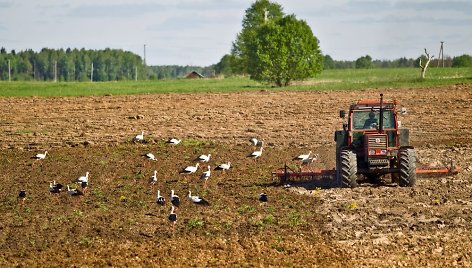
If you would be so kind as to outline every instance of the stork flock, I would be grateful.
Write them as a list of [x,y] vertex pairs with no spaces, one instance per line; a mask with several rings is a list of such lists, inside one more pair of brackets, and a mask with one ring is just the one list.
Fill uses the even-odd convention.
[[[195,164],[187,166],[181,169],[179,173],[183,175],[196,174],[201,164],[207,164],[206,169],[198,176],[203,183],[204,188],[208,188],[208,179],[210,178],[212,170],[210,164],[211,154],[202,154],[194,159]],[[88,170],[84,175],[72,180],[72,183],[80,186],[81,188],[76,187],[66,184],[67,192],[69,196],[80,197],[86,193],[89,186],[89,174]],[[168,219],[174,231],[177,220],[177,212],[180,206],[180,198],[172,188],[169,198],[171,205]],[[262,156],[264,141],[256,138],[250,138],[250,143],[256,147],[256,150],[248,154],[247,157],[256,160]],[[307,154],[302,154],[295,157],[292,160],[300,161],[303,166],[317,160],[318,155],[312,155],[312,150]],[[209,201],[197,195],[193,195],[189,189],[187,197],[189,201],[194,204],[206,206],[210,205]],[[65,191],[64,184],[54,181],[49,183],[49,193],[57,195]],[[161,195],[161,191],[158,189],[154,202],[159,206],[164,207],[167,203],[165,197]],[[218,164],[214,168],[215,171],[226,171],[233,167],[229,161]],[[158,183],[157,170],[153,170],[153,174],[149,178],[149,183],[152,187]],[[48,150],[43,153],[38,153],[32,157],[36,162],[44,160],[47,156]],[[17,198],[20,204],[24,204],[26,197],[26,190],[22,189],[19,193]],[[149,152],[142,155],[147,162],[152,161],[158,161],[154,154]],[[131,140],[135,143],[139,143],[144,141],[144,130]],[[176,138],[169,138],[166,143],[175,146],[183,141]],[[266,192],[259,195],[259,201],[265,204],[268,200]]]

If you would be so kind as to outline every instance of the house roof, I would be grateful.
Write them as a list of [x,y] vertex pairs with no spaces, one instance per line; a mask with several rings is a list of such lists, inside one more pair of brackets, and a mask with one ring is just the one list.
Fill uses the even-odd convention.
[[204,78],[204,76],[196,71],[193,71],[189,73],[189,75],[188,73],[186,77],[189,78],[193,78],[197,77],[200,78]]

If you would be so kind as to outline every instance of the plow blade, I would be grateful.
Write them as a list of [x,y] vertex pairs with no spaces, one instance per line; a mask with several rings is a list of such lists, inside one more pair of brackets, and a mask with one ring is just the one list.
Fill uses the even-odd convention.
[[457,166],[455,166],[451,161],[451,165],[447,167],[437,167],[421,168],[417,168],[416,171],[417,176],[422,177],[439,177],[444,176],[455,175],[462,171],[461,167]]

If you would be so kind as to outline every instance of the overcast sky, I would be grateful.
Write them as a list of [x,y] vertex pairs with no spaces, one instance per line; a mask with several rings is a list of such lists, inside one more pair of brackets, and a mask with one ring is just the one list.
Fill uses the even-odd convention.
[[[241,23],[246,10],[254,1],[250,0],[68,0],[0,0],[0,45],[9,51],[13,49],[17,51],[28,49],[39,51],[42,47],[55,48],[79,48],[94,49],[115,48],[131,51],[143,57],[145,44],[147,65],[187,65],[206,66],[217,63],[222,56],[230,52],[232,42],[241,30]],[[465,54],[472,55],[472,0],[372,0],[368,1],[348,0],[313,1],[305,0],[279,0],[272,1],[280,4],[286,14],[294,14],[308,23],[314,34],[319,40],[322,53],[330,55],[334,60],[354,60],[362,56],[369,55],[374,59],[396,59],[402,57],[415,58],[421,55],[426,47],[436,58],[439,53],[440,41],[444,41],[444,55],[453,57]]]

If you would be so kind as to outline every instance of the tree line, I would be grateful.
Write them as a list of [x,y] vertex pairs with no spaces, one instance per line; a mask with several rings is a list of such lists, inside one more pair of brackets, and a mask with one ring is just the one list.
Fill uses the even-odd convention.
[[30,80],[43,81],[111,81],[141,79],[145,78],[145,67],[141,58],[133,53],[117,49],[91,50],[83,49],[54,49],[44,48],[40,51],[36,52],[30,49],[16,53],[14,49],[9,53],[2,47],[0,50],[0,80],[19,80],[26,81]]
[[[350,61],[348,60],[335,60],[329,55],[323,55],[323,70],[336,69],[359,69],[382,68],[419,68],[419,59],[425,56],[421,56],[415,59],[403,57],[395,60],[374,60],[368,55],[362,56],[355,60]],[[228,54],[223,56],[219,62],[215,66],[215,70],[217,74],[221,74],[226,76],[241,75],[245,74],[238,65],[239,63],[233,55]],[[466,54],[454,57],[444,57],[444,66],[442,59],[436,59],[432,60],[430,66],[434,68],[437,67],[472,67],[472,56]]]
[[[426,56],[422,55],[415,59],[403,57],[398,59],[392,60],[374,60],[368,55],[360,57],[354,61],[337,61],[332,59],[329,55],[324,55],[324,69],[352,69],[357,68],[357,69],[380,68],[418,68],[420,59],[424,61]],[[452,58],[448,56],[443,59],[435,59],[431,61],[431,67],[472,67],[472,56],[466,54],[458,56]]]
[[18,52],[14,50],[7,52],[3,46],[0,50],[0,80],[25,81],[62,81],[66,82],[85,81],[109,81],[142,80],[171,79],[181,78],[193,71],[199,72],[202,76],[209,77],[215,75],[214,65],[206,67],[194,66],[164,65],[162,66],[145,66],[141,57],[131,52],[118,49],[105,49],[101,50],[79,49],[54,49],[44,48],[40,51],[36,52],[30,49]]
[[[16,52],[12,50],[8,53],[3,46],[0,50],[0,80],[7,81],[9,78],[14,81],[91,81],[104,81],[141,80],[157,80],[182,78],[191,72],[196,71],[206,77],[212,77],[216,75],[232,76],[237,75],[248,75],[247,70],[243,66],[241,59],[236,59],[235,55],[224,55],[218,63],[206,67],[196,66],[165,65],[159,66],[145,66],[141,57],[131,52],[115,49],[94,50],[80,49],[54,49],[44,48],[38,52],[31,50]],[[329,55],[323,55],[323,69],[396,68],[418,68],[421,56],[415,59],[405,57],[393,60],[373,60],[368,54],[352,61],[342,60],[335,60]],[[465,55],[458,56],[432,60],[430,67],[472,67],[472,55]]]

